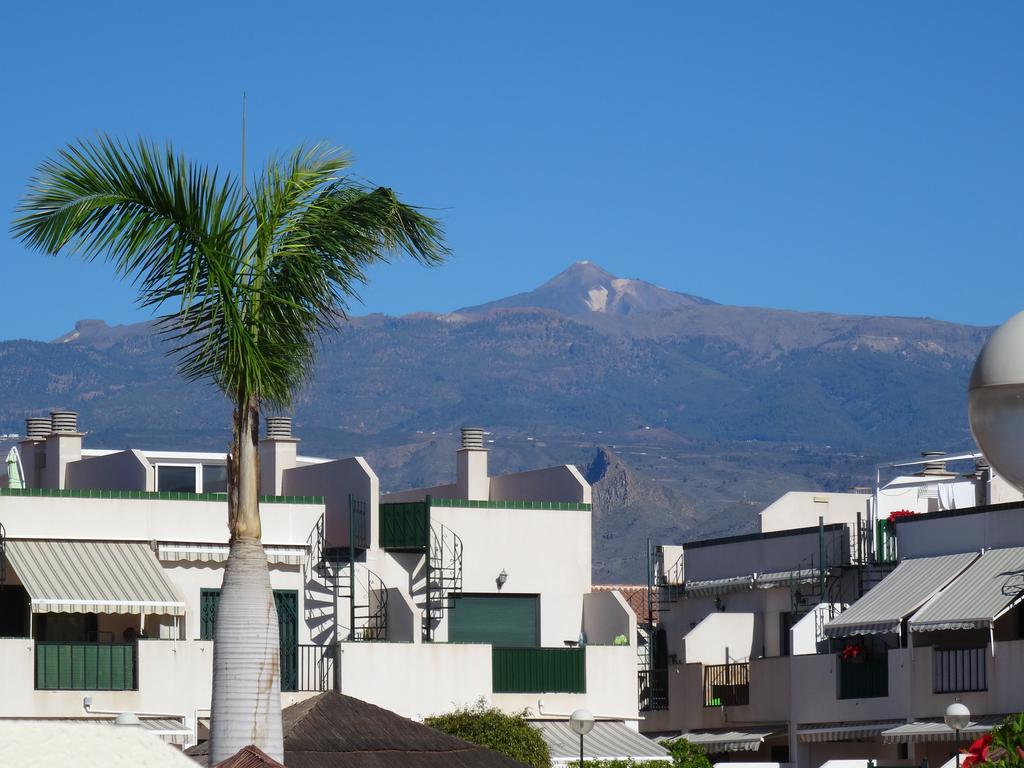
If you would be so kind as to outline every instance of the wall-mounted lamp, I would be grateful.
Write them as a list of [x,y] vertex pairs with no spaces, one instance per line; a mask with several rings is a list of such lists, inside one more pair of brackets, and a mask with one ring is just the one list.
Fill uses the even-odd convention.
[[496,583],[498,590],[501,590],[507,580],[508,576],[506,571],[503,568],[496,578]]

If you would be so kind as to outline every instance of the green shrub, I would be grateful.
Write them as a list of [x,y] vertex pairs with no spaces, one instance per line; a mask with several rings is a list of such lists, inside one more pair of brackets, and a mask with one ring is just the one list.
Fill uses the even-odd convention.
[[447,714],[426,718],[424,722],[429,726],[464,740],[496,751],[534,768],[550,768],[550,757],[548,747],[540,733],[527,722],[523,714],[508,715],[495,708],[488,708],[482,699],[472,707],[461,708]]
[[671,753],[673,760],[673,768],[712,768],[711,763],[705,754],[702,748],[682,738],[677,738],[672,740],[662,740],[659,744]]

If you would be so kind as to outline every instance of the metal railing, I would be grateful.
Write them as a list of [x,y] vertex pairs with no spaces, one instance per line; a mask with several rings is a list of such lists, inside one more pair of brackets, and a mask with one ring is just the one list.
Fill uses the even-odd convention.
[[41,690],[138,690],[136,644],[37,641],[35,650],[36,662],[36,672],[35,689]]
[[[294,687],[290,686],[286,689],[282,684],[282,690],[306,692],[316,692],[334,689],[335,647],[331,645],[298,644],[297,649],[295,674],[290,676],[290,680],[294,681]],[[282,672],[282,682],[286,677]]]
[[638,698],[640,711],[655,711],[668,709],[668,669],[664,668],[659,669],[646,669],[638,671]]
[[872,656],[844,659],[837,655],[836,661],[838,673],[837,678],[838,682],[837,699],[888,697],[888,660],[886,654]]
[[987,647],[976,647],[975,648],[933,649],[933,693],[975,692],[987,690]]
[[749,663],[742,662],[714,665],[708,665],[704,667],[704,707],[733,706],[740,706],[749,704]]

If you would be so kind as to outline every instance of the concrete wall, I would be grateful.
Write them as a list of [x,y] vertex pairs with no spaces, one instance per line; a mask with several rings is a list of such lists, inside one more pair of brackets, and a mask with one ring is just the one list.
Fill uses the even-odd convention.
[[576,467],[568,465],[490,477],[490,499],[496,501],[537,501],[591,503],[591,488]]
[[909,649],[895,649],[888,652],[889,675],[888,696],[865,699],[837,699],[836,654],[799,656],[791,657],[791,679],[790,718],[793,723],[813,723],[870,720],[901,720],[911,716],[911,657]]
[[786,530],[813,526],[818,524],[819,517],[824,517],[824,524],[838,523],[855,524],[858,511],[863,520],[867,520],[871,495],[858,493],[788,492],[763,510],[760,514],[761,532]]
[[941,717],[954,695],[974,713],[981,714],[1014,713],[1024,711],[1024,688],[1020,685],[1024,677],[1024,639],[1005,642],[997,642],[995,655],[986,654],[988,691],[938,694],[933,693],[933,675],[934,647],[914,648],[911,700],[912,711],[915,717]]
[[99,457],[90,457],[68,464],[66,470],[66,487],[70,489],[125,490],[154,491],[155,487],[155,469],[139,451],[132,449]]
[[456,483],[443,485],[385,493],[381,497],[381,503],[395,503],[421,501],[428,495],[434,498],[449,499],[458,498],[458,489]]
[[[449,528],[461,537],[463,545],[463,592],[467,594],[541,594],[541,645],[561,648],[564,640],[576,640],[582,628],[583,595],[591,591],[591,514],[589,510],[555,510],[431,507],[432,520]],[[447,639],[447,615],[438,629],[437,640]],[[495,579],[503,569],[507,574],[507,581],[499,592]]]
[[[755,629],[756,617],[755,613],[717,612],[707,616],[683,638],[683,653],[679,659],[687,663],[722,664],[728,661],[747,660],[755,653]],[[728,660],[725,654],[728,648]]]
[[589,593],[583,596],[583,629],[586,634],[588,644],[597,645],[611,645],[617,636],[625,636],[629,644],[635,646],[637,634],[637,620],[635,614],[619,591],[614,591]]
[[348,500],[350,493],[355,500],[366,502],[369,516],[369,533],[371,546],[375,544],[377,539],[379,507],[379,480],[363,457],[355,457],[283,470],[283,495],[315,495],[325,497],[326,513],[326,537],[328,546],[347,546],[349,542],[348,535],[349,515]]
[[978,551],[983,548],[1024,546],[1024,508],[963,515],[922,517],[911,522],[898,523],[896,527],[900,558],[910,558],[932,556],[961,552]]
[[[816,566],[820,558],[819,532],[816,528],[805,532],[747,538],[725,539],[718,543],[685,545],[685,573],[687,581],[717,579],[756,573],[768,573],[811,566],[812,561]],[[849,552],[849,537],[847,528],[824,531],[826,555],[832,563],[837,558],[846,563]]]
[[[9,538],[75,539],[181,542],[225,544],[228,539],[227,502],[190,500],[61,498],[0,496],[0,516]],[[324,508],[316,504],[262,504],[261,511],[264,544],[305,545]]]

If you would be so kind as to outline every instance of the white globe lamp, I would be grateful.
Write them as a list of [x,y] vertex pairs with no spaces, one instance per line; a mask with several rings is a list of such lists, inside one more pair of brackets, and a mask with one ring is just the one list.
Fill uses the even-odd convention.
[[970,380],[968,391],[968,414],[972,434],[989,464],[1002,476],[1019,489],[1024,489],[1024,312],[1020,312],[999,327],[984,346],[976,361]]
[[954,702],[948,706],[945,712],[944,719],[945,724],[955,731],[956,752],[956,766],[959,768],[960,762],[960,731],[967,727],[970,721],[970,712],[966,706],[958,702]]
[[590,732],[594,726],[594,716],[588,709],[577,709],[570,715],[569,725],[570,729],[580,737],[580,767],[582,768],[584,761],[584,736]]

